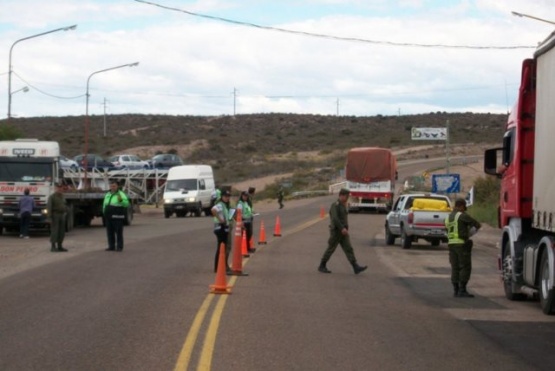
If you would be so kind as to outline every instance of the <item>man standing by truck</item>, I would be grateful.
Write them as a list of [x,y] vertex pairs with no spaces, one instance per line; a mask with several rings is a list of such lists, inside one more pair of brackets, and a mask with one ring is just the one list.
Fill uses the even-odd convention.
[[64,252],[69,251],[62,246],[65,235],[66,224],[67,206],[66,201],[62,192],[61,184],[56,183],[55,186],[55,192],[48,197],[47,204],[47,213],[50,224],[50,232],[51,252]]
[[466,201],[463,199],[457,199],[455,203],[455,208],[445,220],[445,224],[447,228],[448,236],[449,258],[451,266],[451,279],[454,290],[454,297],[471,298],[475,295],[468,293],[466,287],[470,277],[472,268],[471,259],[471,255],[473,244],[469,238],[471,234],[470,230],[473,226],[477,230],[481,228],[481,224],[466,213]]
[[125,193],[119,189],[119,184],[115,180],[110,183],[110,191],[105,195],[103,205],[103,213],[107,230],[108,246],[107,251],[115,251],[122,252],[124,246],[123,233],[123,229],[125,214],[129,205],[129,200]]

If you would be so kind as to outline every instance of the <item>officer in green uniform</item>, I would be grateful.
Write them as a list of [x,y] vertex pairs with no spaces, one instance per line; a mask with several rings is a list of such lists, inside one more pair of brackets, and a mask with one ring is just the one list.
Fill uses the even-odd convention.
[[467,292],[466,286],[470,278],[472,268],[471,259],[471,255],[473,243],[469,238],[472,226],[477,230],[481,228],[481,224],[466,213],[466,201],[463,199],[457,199],[455,203],[455,207],[451,214],[446,218],[445,223],[448,234],[449,259],[451,266],[451,280],[453,285],[455,297],[471,298],[475,296]]
[[329,213],[330,217],[330,236],[328,242],[328,247],[322,258],[318,271],[324,273],[332,273],[327,269],[326,265],[331,256],[334,252],[338,244],[341,246],[347,258],[351,264],[355,274],[357,274],[367,269],[367,266],[358,266],[350,240],[348,229],[348,222],[347,201],[349,197],[349,190],[345,189],[340,190],[338,200],[331,205]]
[[50,223],[50,232],[51,252],[66,252],[67,250],[62,246],[65,235],[66,224],[67,206],[60,184],[55,184],[55,192],[48,197],[47,204],[47,210],[48,220]]

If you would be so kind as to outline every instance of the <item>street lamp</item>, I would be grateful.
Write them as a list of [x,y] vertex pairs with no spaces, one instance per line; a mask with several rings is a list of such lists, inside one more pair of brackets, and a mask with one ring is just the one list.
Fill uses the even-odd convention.
[[520,17],[524,17],[533,19],[550,24],[555,25],[555,22],[543,19],[533,16],[517,12],[513,11],[511,11],[512,15]]
[[26,86],[24,86],[24,87],[14,91],[11,93],[12,95],[20,91],[23,91],[25,93],[29,91],[29,88]]
[[86,89],[86,107],[85,130],[85,136],[84,161],[83,159],[84,169],[85,173],[84,176],[85,188],[87,185],[87,173],[88,161],[87,157],[88,153],[88,143],[89,121],[89,87],[90,79],[95,75],[104,72],[126,67],[134,67],[139,65],[139,62],[133,62],[135,63],[126,64],[113,67],[93,72],[89,76],[87,80]]
[[12,52],[15,45],[19,42],[38,37],[52,33],[60,31],[76,30],[77,25],[71,25],[73,26],[64,27],[48,31],[30,36],[17,40],[13,43],[10,49],[9,54],[9,60],[8,83],[8,111],[7,118],[9,123],[11,116],[11,107],[12,93],[11,89],[12,69]]

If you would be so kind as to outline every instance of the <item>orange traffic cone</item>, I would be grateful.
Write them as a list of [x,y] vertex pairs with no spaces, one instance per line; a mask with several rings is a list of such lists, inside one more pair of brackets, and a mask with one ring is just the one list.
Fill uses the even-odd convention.
[[247,244],[246,233],[243,229],[242,235],[242,239],[241,246],[242,257],[250,257],[250,256],[247,250]]
[[258,244],[267,244],[266,239],[266,237],[264,223],[261,219],[260,226],[260,228]]
[[325,218],[325,210],[323,206],[321,206],[320,213],[320,218]]
[[249,275],[242,272],[242,253],[241,249],[242,241],[242,226],[241,211],[237,209],[237,213],[238,213],[235,227],[233,248],[232,273],[232,275],[245,276]]
[[228,286],[226,280],[226,273],[225,250],[225,244],[221,242],[219,250],[219,255],[218,264],[215,283],[214,285],[210,285],[210,292],[216,294],[231,294],[231,286]]
[[280,220],[279,216],[276,216],[276,219],[274,231],[274,236],[276,237],[280,237],[281,235],[281,231]]
[[251,252],[255,252],[256,250],[256,248],[254,246],[254,233],[252,233],[251,236],[249,245],[251,250]]

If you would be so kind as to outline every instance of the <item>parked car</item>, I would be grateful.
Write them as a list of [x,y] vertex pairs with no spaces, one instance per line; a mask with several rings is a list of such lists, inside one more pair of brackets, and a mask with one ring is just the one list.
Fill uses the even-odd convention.
[[158,154],[151,158],[149,161],[151,168],[166,169],[176,166],[183,165],[182,159],[178,156],[174,154]]
[[60,160],[59,158],[61,168],[64,169],[78,170],[79,166],[77,162],[64,156],[60,156]]
[[112,162],[116,169],[126,169],[130,170],[147,169],[150,167],[149,162],[141,160],[138,156],[134,155],[126,154],[116,155],[109,158],[108,161]]
[[[87,166],[86,170],[89,171],[96,169],[107,171],[116,169],[111,162],[107,161],[100,156],[95,154],[87,154]],[[85,168],[84,155],[79,155],[74,157],[74,161],[78,163],[81,168]]]

